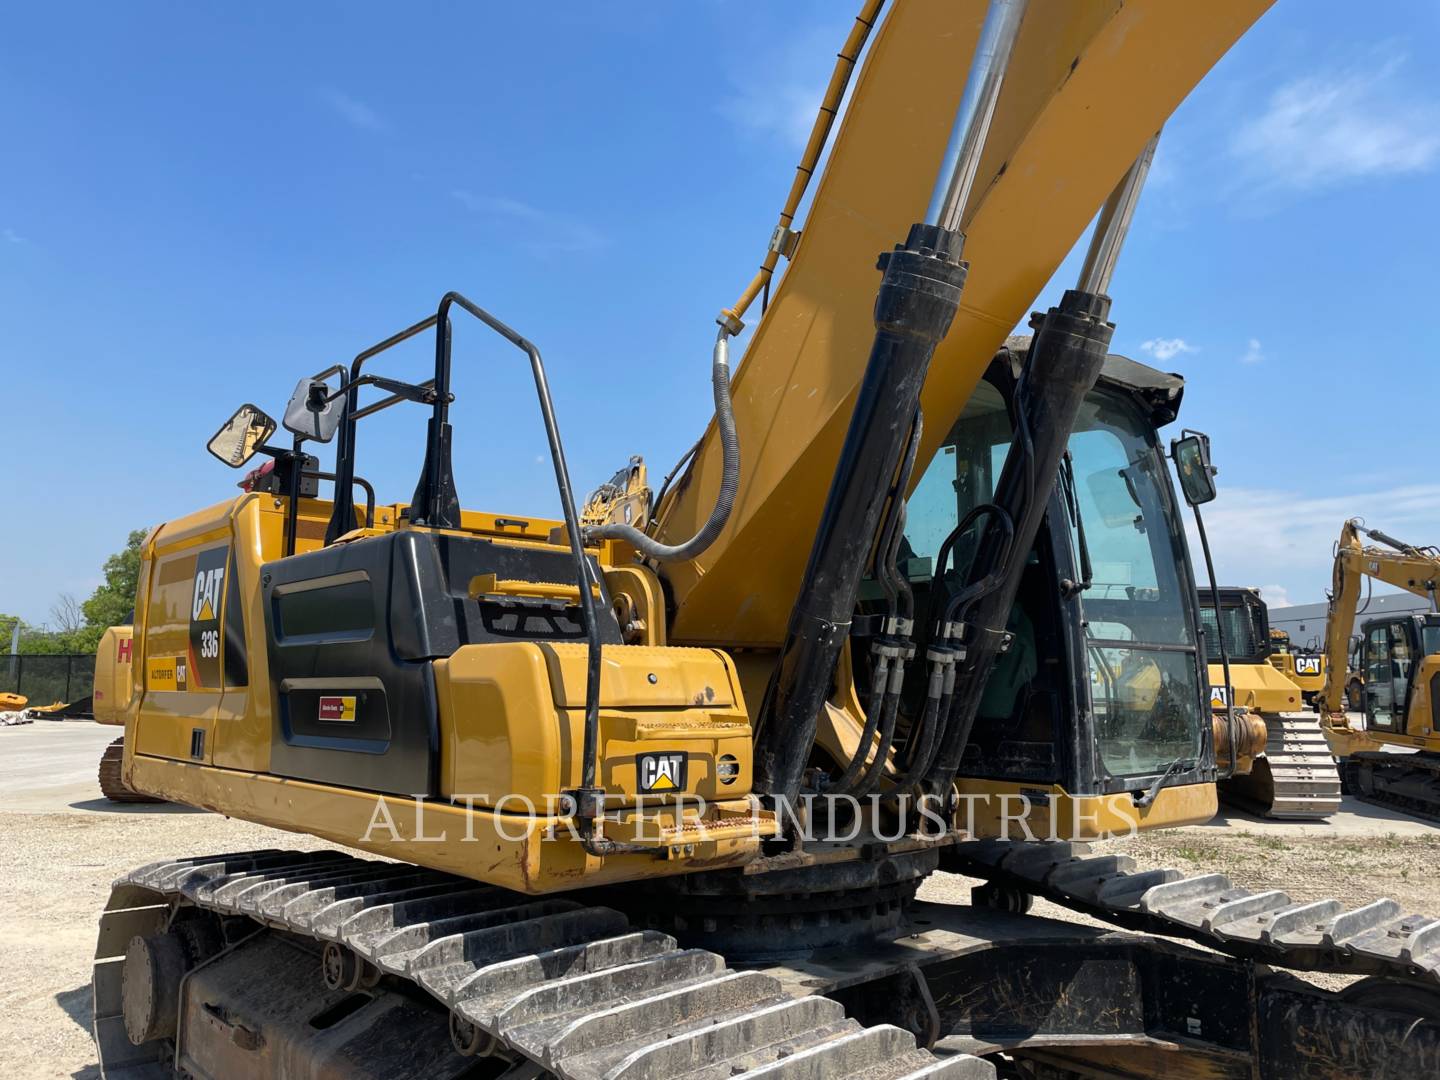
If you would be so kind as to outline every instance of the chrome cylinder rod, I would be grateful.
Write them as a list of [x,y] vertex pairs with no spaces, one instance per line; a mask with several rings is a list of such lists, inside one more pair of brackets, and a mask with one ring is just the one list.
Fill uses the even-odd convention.
[[1077,290],[1096,294],[1107,294],[1124,240],[1129,230],[1140,194],[1154,157],[1160,135],[1158,131],[1149,141],[1102,207],[1078,281]]
[[972,61],[967,81],[924,220],[926,224],[937,225],[953,231],[959,231],[1003,82],[1027,5],[1027,0],[991,0]]

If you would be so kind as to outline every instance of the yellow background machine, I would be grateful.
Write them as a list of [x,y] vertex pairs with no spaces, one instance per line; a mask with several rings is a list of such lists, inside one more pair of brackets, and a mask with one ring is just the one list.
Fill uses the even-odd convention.
[[[1340,809],[1341,781],[1316,714],[1305,709],[1304,691],[1275,660],[1295,661],[1295,656],[1274,654],[1267,607],[1256,588],[1225,587],[1200,593],[1206,622],[1212,707],[1221,715],[1229,702],[1263,721],[1259,755],[1250,769],[1219,784],[1221,799],[1266,816],[1284,819],[1323,819]],[[1228,685],[1218,646],[1221,631],[1229,654]]]
[[[1319,701],[1328,740],[1340,763],[1349,792],[1364,800],[1398,808],[1419,816],[1440,820],[1440,603],[1440,551],[1433,547],[1411,545],[1351,518],[1344,523],[1336,549],[1325,635],[1327,677]],[[1356,683],[1346,675],[1362,585],[1368,578],[1429,599],[1432,613],[1369,619],[1362,626],[1358,645],[1364,729],[1353,728],[1346,713]],[[1384,748],[1414,752],[1406,754],[1387,753]]]

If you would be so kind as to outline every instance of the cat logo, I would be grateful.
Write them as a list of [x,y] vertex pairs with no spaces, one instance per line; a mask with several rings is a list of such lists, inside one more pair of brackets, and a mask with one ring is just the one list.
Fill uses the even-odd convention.
[[688,755],[684,752],[663,752],[637,755],[636,763],[638,787],[640,793],[658,793],[684,790],[687,782],[687,767]]
[[192,622],[211,622],[216,620],[220,605],[225,568],[223,564],[208,568],[198,567],[195,575],[192,602]]
[[1210,691],[1210,701],[1212,708],[1225,708],[1228,703],[1228,688],[1224,686],[1211,686]]
[[1305,657],[1297,656],[1294,661],[1297,675],[1321,675],[1321,657]]

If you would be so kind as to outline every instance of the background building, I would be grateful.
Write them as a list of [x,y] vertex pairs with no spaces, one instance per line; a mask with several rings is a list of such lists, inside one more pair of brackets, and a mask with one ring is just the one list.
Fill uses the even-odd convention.
[[[1325,630],[1327,603],[1321,602],[1269,609],[1269,621],[1271,628],[1287,631],[1295,648],[1320,647]],[[1397,592],[1372,595],[1367,602],[1363,595],[1357,607],[1356,633],[1364,621],[1370,618],[1430,610],[1429,602],[1424,598],[1407,593]]]

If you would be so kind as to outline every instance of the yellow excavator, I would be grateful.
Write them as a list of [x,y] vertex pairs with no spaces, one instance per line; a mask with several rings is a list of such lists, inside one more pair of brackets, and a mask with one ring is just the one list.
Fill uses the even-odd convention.
[[[1432,820],[1440,820],[1440,605],[1436,599],[1440,580],[1440,548],[1409,544],[1353,518],[1343,524],[1335,555],[1325,634],[1327,676],[1319,701],[1325,733],[1340,764],[1348,793],[1366,802],[1389,806]],[[1369,580],[1387,584],[1429,599],[1432,612],[1369,619],[1362,625],[1358,647],[1360,682],[1346,676],[1362,582]],[[1346,711],[1357,688],[1362,699],[1364,729],[1352,728]]]
[[[1316,714],[1304,709],[1303,690],[1275,660],[1274,637],[1269,627],[1267,606],[1256,588],[1225,587],[1200,592],[1206,635],[1212,708],[1219,714],[1231,708],[1244,709],[1246,719],[1259,718],[1263,749],[1248,772],[1224,780],[1218,787],[1222,800],[1270,818],[1299,820],[1324,819],[1340,809],[1341,780]],[[1222,639],[1227,655],[1222,659]]]
[[[93,979],[95,1036],[106,1077],[895,1078],[1425,1075],[1440,1056],[1435,922],[1383,904],[1352,910],[1085,852],[1073,842],[1207,820],[1216,810],[1215,780],[1247,765],[1230,716],[1211,720],[1197,592],[1167,457],[1194,508],[1215,495],[1208,440],[1193,431],[1161,443],[1183,397],[1184,380],[1111,354],[1108,285],[1162,123],[1267,5],[1263,3],[868,3],[851,29],[759,274],[719,317],[711,367],[716,416],[671,482],[652,497],[638,461],[615,473],[578,512],[540,349],[477,302],[449,292],[429,316],[297,385],[280,423],[247,403],[212,438],[209,450],[231,467],[264,457],[241,495],[161,525],[144,544],[122,774],[136,790],[352,848],[199,853],[140,866],[117,881],[101,918]],[[451,463],[452,355],[460,319],[464,351],[528,365],[556,478],[559,517],[461,509]],[[429,416],[416,491],[406,502],[355,504],[361,421],[382,409],[420,406]],[[1010,331],[1099,210],[1081,280],[1008,345]],[[416,383],[376,372],[376,358],[415,338],[434,342],[434,375]],[[968,904],[917,899],[918,887],[939,868],[983,879]],[[1027,914],[1035,895],[1090,913],[1109,929]],[[758,326],[732,380],[728,346],[762,296]],[[1283,970],[1363,975],[1344,992],[1325,991]],[[830,146],[803,231],[794,214]],[[309,451],[335,441],[333,473]]]
[[[135,683],[132,672],[133,626],[121,625],[105,629],[97,646],[91,709],[94,720],[101,724],[121,726],[125,724],[130,699]],[[124,733],[105,747],[98,768],[98,784],[104,797],[115,803],[150,803],[162,801],[130,787],[122,777]]]

